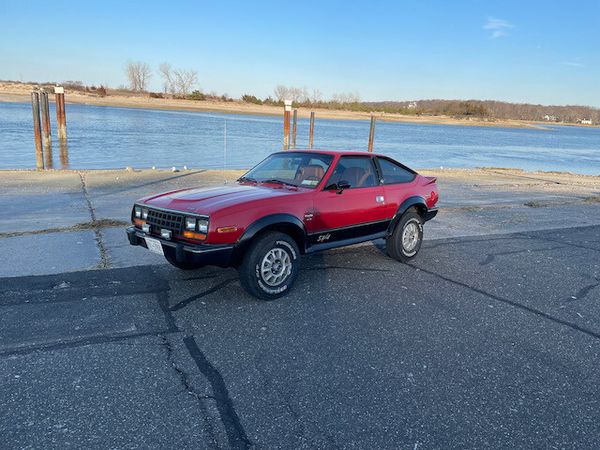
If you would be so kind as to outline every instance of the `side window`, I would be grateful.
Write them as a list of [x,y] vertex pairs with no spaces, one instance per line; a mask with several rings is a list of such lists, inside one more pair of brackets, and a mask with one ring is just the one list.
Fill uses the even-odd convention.
[[410,182],[414,180],[415,174],[399,165],[389,160],[381,158],[378,158],[379,165],[381,169],[384,184],[393,184]]
[[342,156],[339,161],[327,184],[330,185],[343,181],[348,182],[352,188],[371,187],[377,185],[377,178],[373,163],[370,157],[352,156]]

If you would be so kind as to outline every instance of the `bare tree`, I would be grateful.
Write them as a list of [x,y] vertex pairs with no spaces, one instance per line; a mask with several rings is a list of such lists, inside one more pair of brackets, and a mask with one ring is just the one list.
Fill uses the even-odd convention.
[[174,86],[172,70],[170,64],[166,63],[162,63],[159,67],[159,73],[163,81],[163,89],[164,93],[169,93],[174,94]]
[[173,83],[175,90],[179,95],[186,96],[190,93],[197,83],[198,75],[197,71],[191,70],[173,70]]
[[309,95],[307,87],[300,88],[291,86],[289,87],[282,85],[277,85],[273,92],[275,96],[278,101],[291,100],[296,103],[305,103],[311,100]]
[[274,90],[274,95],[278,102],[279,101],[283,101],[287,99],[289,99],[289,88],[283,85],[277,85]]
[[311,97],[310,100],[313,103],[319,103],[323,101],[323,96],[322,92],[318,89],[313,89],[313,92]]
[[144,91],[146,90],[148,81],[151,76],[151,71],[150,66],[146,63],[139,61],[136,62],[132,61],[128,61],[125,69],[127,77],[129,81],[129,85],[131,90],[138,92]]

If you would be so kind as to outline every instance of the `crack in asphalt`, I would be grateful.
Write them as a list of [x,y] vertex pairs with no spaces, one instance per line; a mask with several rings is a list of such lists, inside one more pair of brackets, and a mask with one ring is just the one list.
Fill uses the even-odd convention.
[[594,289],[599,286],[600,286],[600,278],[597,277],[593,277],[596,282],[578,289],[580,290],[571,298],[566,300],[571,303],[572,302],[578,301],[586,298],[590,291]]
[[600,339],[600,333],[591,330],[574,323],[553,316],[547,313],[532,307],[519,303],[519,302],[496,295],[462,282],[421,267],[408,264],[406,266],[416,271],[421,271],[455,285],[460,286],[474,292],[497,301],[525,311],[553,322],[583,333],[593,338]]
[[166,351],[168,359],[174,370],[179,376],[182,385],[186,392],[190,395],[201,401],[209,399],[215,400],[215,397],[208,395],[198,393],[192,386],[189,380],[189,376],[182,368],[178,366],[174,358],[173,353],[173,348],[171,344],[167,338],[163,334],[158,336],[161,340],[161,345]]
[[247,449],[255,447],[247,436],[244,428],[238,416],[224,380],[221,374],[208,360],[198,346],[193,336],[186,336],[183,340],[187,348],[189,353],[200,371],[211,385],[215,402],[221,418],[221,420],[226,432],[230,448],[235,449]]
[[0,238],[16,237],[25,236],[54,233],[71,232],[91,230],[98,228],[120,227],[129,225],[129,223],[123,221],[111,219],[100,219],[100,220],[85,222],[66,227],[59,227],[36,230],[32,230],[16,232],[4,232],[0,233]]
[[172,345],[165,335],[159,335],[161,342],[161,346],[165,349],[167,356],[167,360],[177,375],[182,386],[185,392],[197,400],[202,410],[203,421],[207,429],[208,434],[210,438],[214,448],[219,448],[215,430],[209,419],[209,414],[205,402],[207,400],[216,400],[214,396],[198,393],[193,387],[189,379],[189,375],[177,364],[174,357],[174,353]]
[[124,334],[116,334],[73,339],[65,341],[39,344],[35,344],[2,350],[0,350],[0,356],[9,356],[31,354],[30,353],[51,351],[74,348],[90,345],[103,344],[118,342],[146,337],[155,337],[158,335],[162,335],[176,333],[169,330],[156,330],[152,331]]
[[[423,248],[432,249],[444,246],[455,245],[461,245],[471,243],[490,242],[506,240],[538,240],[556,243],[594,251],[600,251],[600,248],[589,247],[543,236],[537,236],[529,233],[538,233],[540,234],[554,232],[567,232],[570,230],[577,230],[589,228],[596,228],[600,225],[595,224],[591,225],[578,226],[563,228],[535,230],[510,233],[503,234],[499,233],[491,236],[487,235],[464,237],[453,237],[431,240],[424,240],[423,244]],[[597,241],[589,241],[592,242],[599,242]]]
[[180,330],[176,323],[174,316],[173,316],[169,307],[169,302],[168,291],[161,291],[156,294],[157,296],[157,302],[164,316],[168,329],[173,332],[178,332]]
[[[514,234],[517,236],[521,236],[542,241],[551,242],[569,246],[591,251],[600,252],[599,248],[590,247],[583,245],[559,239],[546,236],[537,236],[522,232]],[[579,227],[563,228],[559,230],[555,230],[553,231],[567,232],[572,229],[589,228],[599,227],[596,225],[590,225],[592,226]]]
[[92,226],[91,228],[94,232],[96,243],[100,253],[100,263],[98,264],[98,268],[110,268],[110,263],[107,251],[103,239],[102,233],[98,225],[98,221],[90,198],[85,179],[85,174],[80,171],[77,171],[81,181],[82,190],[87,204],[88,210],[90,214]]
[[189,297],[177,303],[169,308],[169,311],[174,312],[179,310],[187,306],[191,303],[210,294],[218,291],[222,289],[233,282],[237,281],[239,278],[229,278],[206,290],[200,293]]

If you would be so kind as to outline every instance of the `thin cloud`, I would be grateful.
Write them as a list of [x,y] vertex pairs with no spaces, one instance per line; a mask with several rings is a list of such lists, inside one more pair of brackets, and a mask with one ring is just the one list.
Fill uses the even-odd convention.
[[567,66],[581,68],[586,67],[585,64],[579,62],[569,61],[565,61],[560,64]]
[[491,34],[488,36],[492,39],[508,36],[509,35],[508,30],[514,28],[513,24],[505,20],[492,17],[488,17],[484,25],[483,24],[483,29],[488,31]]

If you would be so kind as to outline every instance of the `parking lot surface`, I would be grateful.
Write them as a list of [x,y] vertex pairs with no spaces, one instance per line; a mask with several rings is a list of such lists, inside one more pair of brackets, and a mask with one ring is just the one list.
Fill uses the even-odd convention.
[[[139,195],[191,182],[214,183],[218,176],[196,172],[180,174],[58,173],[41,180],[25,173],[3,178],[0,204],[12,212],[0,221],[0,414],[0,448],[7,448],[468,448],[595,448],[600,437],[600,354],[600,211],[597,185],[555,183],[502,174],[489,178],[481,173],[458,179],[446,172],[440,181],[444,204],[437,218],[425,225],[425,241],[418,259],[406,266],[386,257],[382,241],[305,256],[296,286],[287,297],[267,303],[248,296],[240,286],[235,269],[208,268],[180,272],[143,249],[128,246],[123,229],[131,203]],[[46,206],[34,201],[39,192],[53,200]]]
[[600,320],[600,226],[426,242],[416,263],[406,266],[387,258],[378,244],[352,247],[305,258],[296,288],[284,299],[266,303],[250,297],[240,288],[235,271],[207,268],[184,273],[163,265],[8,278],[0,281],[0,365],[1,389],[0,431],[4,448],[98,447],[295,448],[369,448],[594,447],[600,435],[599,356]]

